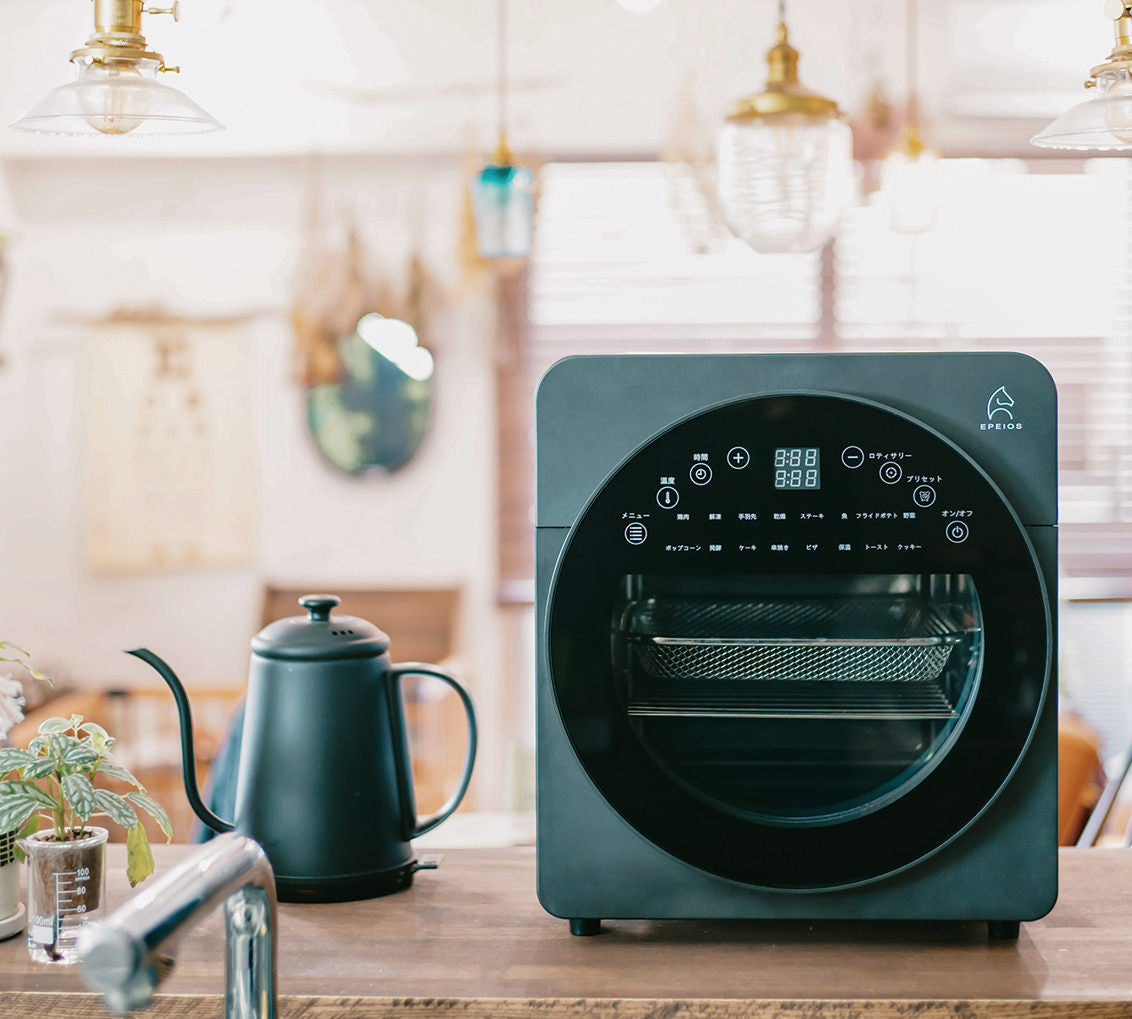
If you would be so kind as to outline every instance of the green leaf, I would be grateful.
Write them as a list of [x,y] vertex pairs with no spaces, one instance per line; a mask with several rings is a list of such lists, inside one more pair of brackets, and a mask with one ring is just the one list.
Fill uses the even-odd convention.
[[139,823],[135,810],[122,796],[104,789],[95,789],[94,794],[97,806],[99,810],[109,816],[111,820],[127,829],[131,829]]
[[78,767],[91,764],[98,760],[98,753],[93,747],[77,743],[71,743],[62,754],[63,762],[68,765]]
[[9,796],[24,795],[29,795],[37,799],[39,803],[48,808],[54,808],[58,805],[51,795],[44,791],[32,782],[24,780],[8,780],[0,782],[0,801]]
[[149,843],[148,836],[142,823],[138,822],[135,826],[130,829],[127,836],[127,876],[131,886],[135,886],[154,872],[154,863]]
[[77,730],[84,720],[82,715],[76,714],[72,714],[70,717],[70,724],[69,728]]
[[0,748],[0,775],[6,774],[12,770],[24,768],[36,760],[35,755],[27,750],[13,747]]
[[24,839],[39,829],[40,825],[40,817],[37,811],[31,815],[20,830],[15,835],[16,842],[13,849],[14,854],[19,862],[24,862],[26,858],[26,854],[19,844],[19,840]]
[[115,741],[98,723],[87,722],[79,727],[79,731],[85,733],[91,737],[94,747],[99,751],[100,755],[104,755],[109,752]]
[[41,779],[53,774],[57,771],[59,765],[55,758],[51,757],[36,757],[33,763],[29,764],[23,771],[23,777],[30,779]]
[[20,828],[26,823],[31,815],[42,809],[53,809],[58,806],[49,796],[30,783],[22,782],[2,782],[0,786],[0,831],[5,832]]
[[148,813],[156,819],[168,843],[172,841],[173,833],[171,820],[166,810],[156,800],[142,792],[128,792],[125,798]]
[[27,670],[34,679],[45,682],[49,685],[54,686],[54,679],[45,674],[36,668],[29,665],[26,666]]
[[111,757],[102,757],[97,769],[98,773],[113,778],[130,783],[143,792],[145,788],[131,772]]
[[39,725],[38,732],[42,734],[62,733],[71,727],[69,720],[61,717],[52,717],[47,719]]
[[[30,656],[28,652],[13,643],[0,640],[0,649],[15,651],[26,658]],[[9,661],[15,661],[15,659],[10,659],[6,658],[0,660]]]
[[72,774],[64,777],[61,784],[64,797],[67,802],[84,823],[95,811],[97,804],[95,790],[89,779],[85,775],[77,774]]
[[28,749],[32,754],[39,754],[49,743],[49,737],[45,735],[38,735],[29,740]]

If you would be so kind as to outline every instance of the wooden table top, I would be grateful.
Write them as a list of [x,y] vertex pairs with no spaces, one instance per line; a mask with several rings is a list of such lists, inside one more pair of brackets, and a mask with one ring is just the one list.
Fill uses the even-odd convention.
[[[662,1016],[869,1019],[997,1016],[1102,1019],[1132,1016],[1132,850],[1062,850],[1060,901],[1047,919],[1024,925],[1018,943],[988,943],[984,924],[872,922],[608,921],[601,937],[572,938],[565,922],[545,914],[535,896],[535,850],[526,848],[445,851],[439,870],[419,873],[411,891],[365,902],[330,905],[281,904],[278,938],[280,1015],[284,1017],[456,1016],[507,1019],[529,1016],[658,1017]],[[85,990],[75,969],[33,964],[21,936],[0,945],[0,1016],[106,1016],[100,1000]],[[185,938],[175,968],[148,1016],[222,1016],[223,926],[218,912]],[[110,904],[127,899],[122,846],[110,846]],[[159,873],[195,850],[192,846],[154,847]]]

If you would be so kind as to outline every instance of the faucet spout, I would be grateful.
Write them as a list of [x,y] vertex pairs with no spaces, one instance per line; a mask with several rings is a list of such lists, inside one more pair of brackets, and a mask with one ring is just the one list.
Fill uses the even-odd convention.
[[276,927],[276,897],[273,871],[260,844],[245,836],[227,833],[215,839],[98,924],[83,932],[79,947],[81,973],[88,986],[102,993],[108,1009],[120,1012],[143,1008],[151,1003],[157,986],[173,967],[175,948],[184,934],[214,908],[224,904],[226,933],[226,1019],[275,1019]]

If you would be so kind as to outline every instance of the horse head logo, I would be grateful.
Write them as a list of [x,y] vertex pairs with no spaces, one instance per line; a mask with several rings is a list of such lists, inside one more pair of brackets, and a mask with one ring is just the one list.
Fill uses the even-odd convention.
[[987,406],[987,416],[989,420],[994,420],[995,415],[1000,413],[1005,415],[1008,419],[1013,419],[1013,414],[1010,408],[1014,407],[1014,401],[1004,387],[1000,386],[989,398]]

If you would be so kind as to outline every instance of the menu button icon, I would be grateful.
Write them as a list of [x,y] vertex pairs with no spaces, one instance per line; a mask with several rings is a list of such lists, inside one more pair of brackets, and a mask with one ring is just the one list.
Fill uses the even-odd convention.
[[625,527],[624,535],[627,542],[633,545],[638,545],[643,544],[647,537],[647,528],[641,521],[633,521]]

